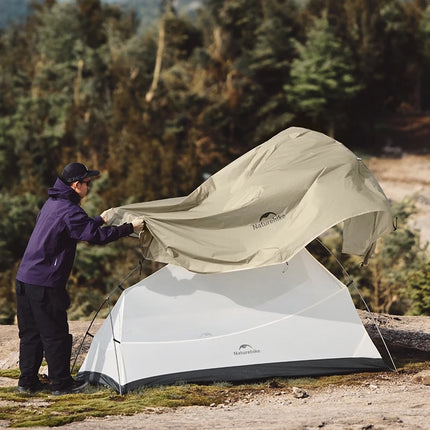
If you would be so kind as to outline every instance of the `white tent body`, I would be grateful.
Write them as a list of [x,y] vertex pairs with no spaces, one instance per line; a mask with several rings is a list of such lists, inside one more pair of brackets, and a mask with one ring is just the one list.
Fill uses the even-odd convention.
[[143,385],[164,384],[186,382],[240,381],[279,376],[319,375],[386,368],[381,356],[369,337],[357,313],[347,288],[309,254],[306,250],[302,250],[288,262],[259,268],[217,274],[196,274],[178,266],[169,265],[124,291],[109,316],[96,334],[78,375],[91,382],[104,383],[123,393]]

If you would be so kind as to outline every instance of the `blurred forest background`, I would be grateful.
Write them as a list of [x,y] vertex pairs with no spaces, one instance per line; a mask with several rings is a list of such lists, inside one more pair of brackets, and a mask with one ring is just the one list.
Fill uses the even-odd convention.
[[[15,315],[14,277],[40,207],[47,198],[47,192],[66,163],[79,161],[102,172],[82,206],[93,217],[112,206],[185,195],[229,162],[288,126],[303,126],[329,134],[360,155],[425,153],[429,151],[430,101],[430,6],[428,0],[230,0],[180,1],[132,0],[116,1],[85,0],[55,1],[0,0],[0,324],[13,323]],[[376,257],[363,269],[357,259],[339,255],[341,230],[335,228],[324,240],[350,272],[373,311],[403,314],[430,315],[430,265],[428,253],[418,234],[406,223],[415,210],[413,199],[392,204],[398,220],[398,231],[381,239]],[[127,238],[103,247],[79,243],[77,259],[68,286],[72,301],[70,318],[88,318],[140,259],[135,239]],[[332,272],[343,278],[337,262],[316,242],[309,247]],[[144,265],[143,277],[157,267],[149,262]]]

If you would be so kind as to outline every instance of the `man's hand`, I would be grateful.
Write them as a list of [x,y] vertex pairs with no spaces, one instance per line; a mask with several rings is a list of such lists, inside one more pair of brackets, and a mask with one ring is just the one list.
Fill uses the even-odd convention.
[[111,208],[107,210],[106,210],[100,215],[104,222],[104,223],[109,224],[110,224],[112,220],[114,215],[113,213],[113,209]]
[[132,222],[133,227],[134,229],[134,233],[139,234],[145,227],[145,223],[143,219],[144,218],[135,218]]

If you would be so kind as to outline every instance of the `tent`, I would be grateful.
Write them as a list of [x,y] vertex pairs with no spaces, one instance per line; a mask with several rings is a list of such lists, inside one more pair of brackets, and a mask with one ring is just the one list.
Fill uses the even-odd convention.
[[343,223],[343,252],[361,255],[366,262],[380,236],[394,229],[389,203],[376,180],[361,160],[339,142],[320,133],[292,126],[245,154],[212,176],[188,196],[133,204],[111,209],[110,222],[116,225],[142,216],[146,223],[146,230],[139,237],[144,258],[168,264],[164,268],[124,291],[94,339],[78,375],[92,382],[103,382],[123,392],[138,386],[183,381],[234,381],[276,376],[326,374],[385,368],[385,364],[361,323],[346,287],[317,262],[305,249],[306,245],[334,225]]
[[389,203],[378,183],[361,159],[339,142],[321,133],[299,127],[290,127],[240,157],[216,173],[187,196],[148,202],[140,202],[111,209],[111,223],[117,225],[137,217],[145,218],[147,229],[141,237],[142,251],[146,259],[182,266],[193,272],[212,273],[258,267],[287,261],[314,239],[333,226],[343,222],[343,253],[361,255],[367,260],[378,237],[393,230],[393,221]]
[[276,376],[318,375],[382,369],[386,366],[363,326],[354,306],[347,288],[307,252],[304,248],[288,262],[259,268],[212,274],[197,274],[175,265],[168,265],[124,291],[108,317],[96,334],[78,376],[91,382],[105,384],[122,393],[143,385],[166,384],[181,382],[243,381]]

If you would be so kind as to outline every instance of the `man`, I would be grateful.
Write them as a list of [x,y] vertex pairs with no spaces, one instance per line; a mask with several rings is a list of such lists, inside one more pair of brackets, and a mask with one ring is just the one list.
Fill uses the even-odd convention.
[[30,238],[16,277],[17,313],[20,342],[20,357],[19,365],[21,373],[18,384],[18,392],[31,393],[43,390],[46,385],[39,382],[38,373],[44,354],[48,365],[48,377],[51,383],[52,395],[58,395],[79,392],[85,387],[86,382],[74,380],[70,373],[70,364],[72,341],[67,319],[67,308],[71,304],[65,287],[72,268],[78,240],[103,245],[143,229],[143,220],[139,219],[119,226],[109,226],[101,227],[106,221],[104,213],[94,218],[89,217],[80,206],[81,199],[85,197],[89,190],[91,178],[100,174],[95,170],[88,170],[86,166],[80,163],[71,163],[66,166],[52,188],[48,190],[49,197],[38,215],[35,227]]

